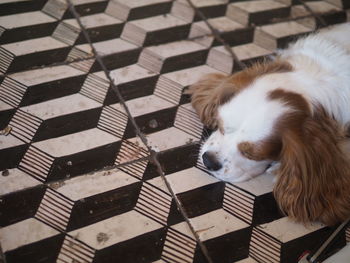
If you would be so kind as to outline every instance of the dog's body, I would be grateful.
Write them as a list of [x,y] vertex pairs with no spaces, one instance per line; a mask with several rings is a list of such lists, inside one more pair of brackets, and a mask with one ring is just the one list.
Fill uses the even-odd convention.
[[281,208],[293,218],[300,221],[320,220],[327,224],[333,224],[350,216],[350,154],[345,149],[345,134],[350,121],[350,22],[324,30],[299,40],[287,49],[280,51],[275,61],[257,64],[231,76],[212,74],[205,77],[190,88],[189,92],[192,96],[192,104],[205,124],[209,126],[218,128],[203,145],[201,155],[204,163],[215,176],[223,180],[233,182],[244,181],[261,174],[273,163],[278,163],[276,184],[274,190],[275,197]]
[[291,63],[297,74],[294,78],[301,79],[301,85],[294,87],[289,87],[290,90],[300,93],[310,102],[321,104],[339,123],[346,125],[350,123],[350,109],[349,111],[350,101],[350,24],[348,23],[321,32],[299,41],[281,54],[281,57]]

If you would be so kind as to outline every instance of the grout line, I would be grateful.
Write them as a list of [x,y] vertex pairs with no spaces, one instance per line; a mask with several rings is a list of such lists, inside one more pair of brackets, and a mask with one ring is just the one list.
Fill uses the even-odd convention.
[[[159,174],[162,178],[175,201],[178,208],[190,228],[207,260],[211,263],[213,262],[209,255],[207,250],[193,227],[181,202],[174,192],[165,176],[164,172],[158,159],[158,153],[148,146],[147,139],[138,126],[135,120],[131,114],[118,88],[115,86],[113,81],[110,76],[109,71],[105,66],[101,58],[97,53],[87,32],[81,22],[79,14],[76,12],[75,8],[71,2],[71,0],[66,0],[69,4],[69,8],[81,28],[84,35],[90,46],[91,46],[95,56],[88,58],[79,58],[75,60],[54,63],[46,66],[67,65],[73,63],[92,59],[96,59],[105,73],[113,91],[115,92],[127,114],[129,119],[134,127],[137,135],[145,145],[150,153],[150,156],[145,157],[118,165],[114,165],[103,168],[97,171],[109,170],[146,160],[148,160],[156,166]],[[241,69],[245,68],[245,64],[240,61],[231,48],[220,35],[217,29],[214,28],[208,21],[204,14],[194,6],[191,0],[186,0],[190,5],[206,24],[212,32],[212,34],[217,40],[223,44],[234,60]],[[328,25],[321,16],[317,14],[302,0],[298,0],[309,12],[312,16],[319,20],[323,26],[328,26]],[[0,248],[0,263],[2,254],[1,247]],[[40,68],[43,66],[39,66],[31,68],[32,69]],[[9,74],[0,74],[0,76],[6,76]],[[52,182],[44,184],[51,189],[47,184],[51,184]],[[4,256],[2,260],[6,260]],[[64,233],[68,233],[65,230]]]
[[315,18],[320,21],[320,23],[324,26],[328,26],[328,25],[325,21],[320,15],[315,13],[304,1],[305,0],[298,0],[298,2],[300,2],[309,13]]
[[220,34],[217,29],[214,28],[208,21],[207,17],[198,9],[196,7],[193,3],[192,0],[186,0],[195,12],[202,20],[208,27],[211,31],[214,38],[223,44],[225,48],[229,53],[233,59],[234,63],[236,63],[238,66],[240,70],[246,68],[246,65],[238,59],[237,55],[234,53],[230,45],[226,43],[226,42],[220,35]]
[[[6,72],[4,73],[0,73],[0,76],[6,77],[11,75],[28,71],[45,68],[59,66],[63,66],[65,65],[70,66],[70,64],[85,61],[87,61],[96,58],[93,56],[85,58],[79,58],[68,61],[55,62],[47,65],[43,65],[35,66],[25,69],[13,72],[8,73]],[[17,43],[15,42],[10,42],[13,43]],[[90,73],[85,73],[88,74],[92,74]],[[95,73],[97,72],[92,72]],[[80,71],[82,71],[81,69]]]
[[[233,58],[236,63],[241,64],[240,68],[242,69],[246,67],[238,58],[227,43],[221,37],[217,30],[208,22],[206,17],[204,16],[202,12],[194,7],[196,12],[201,13],[201,18],[204,18],[206,20],[203,20],[212,32],[210,33],[199,36],[186,38],[185,40],[189,40],[191,41],[203,38],[204,37],[208,37],[212,36],[222,43],[225,48],[230,54]],[[285,22],[289,22],[301,20],[307,18],[315,18],[319,20],[323,26],[328,26],[328,25],[321,16],[317,14],[302,0],[297,0],[305,7],[310,14],[298,17],[292,18],[278,18],[274,21],[269,22],[269,25],[274,24]],[[69,65],[73,63],[85,61],[95,59],[95,56],[90,56],[92,57],[79,58],[68,61],[67,60],[46,65],[44,67],[52,67],[64,65]],[[5,72],[6,73],[0,73],[0,77],[5,77],[15,73],[19,73],[24,72],[29,70],[33,70],[43,68],[40,64],[39,66],[34,66],[27,69],[9,73]],[[253,30],[254,30],[261,25],[252,26]],[[62,19],[57,21],[63,21]],[[16,43],[15,41],[10,43]],[[73,48],[76,45],[72,45]],[[86,74],[91,74],[90,72]],[[63,41],[57,40],[61,42]],[[175,1],[177,0],[172,0]],[[185,0],[188,1],[190,0]]]
[[[142,142],[147,148],[150,153],[150,155],[147,159],[157,167],[157,171],[163,180],[178,208],[195,238],[197,242],[205,257],[209,263],[213,263],[213,262],[206,247],[200,239],[199,236],[192,225],[190,221],[186,211],[178,197],[177,197],[170,184],[166,178],[164,172],[158,159],[158,153],[153,150],[147,143],[147,139],[138,126],[135,120],[131,114],[126,104],[126,103],[119,90],[114,84],[114,82],[111,78],[108,70],[105,66],[101,58],[94,47],[90,38],[86,30],[82,24],[79,15],[76,11],[74,6],[71,1],[72,0],[67,0],[70,10],[80,26],[85,37],[88,43],[91,47],[96,59],[100,65],[110,83],[112,89],[115,93],[119,100],[134,128],[137,136],[141,139]],[[191,0],[186,0],[196,13],[206,24],[211,31],[215,39],[222,43],[240,69],[244,69],[246,65],[240,61],[229,45],[225,41],[220,35],[220,34],[208,21],[205,15],[199,10],[195,6]],[[318,18],[323,25],[327,25],[326,24],[323,19],[317,15],[301,0],[299,0],[305,7],[314,17]]]
[[135,131],[137,135],[141,140],[150,152],[153,150],[148,146],[147,142],[147,138],[145,136],[141,131],[132,115],[131,114],[129,109],[126,104],[126,103],[119,90],[110,76],[110,72],[106,67],[103,62],[101,57],[97,52],[92,42],[88,33],[84,27],[81,21],[80,17],[71,1],[73,0],[67,0],[67,1],[69,5],[69,10],[70,10],[77,21],[82,31],[84,36],[88,43],[91,47],[96,59],[100,65],[102,70],[105,74],[110,83],[110,85],[112,89],[116,94],[120,102],[119,102],[125,110],[128,117],[135,129]]
[[165,176],[160,163],[157,157],[157,153],[153,154],[153,163],[157,168],[158,173],[159,173],[168,189],[175,202],[178,209],[184,218],[186,222],[197,242],[204,256],[209,263],[214,263],[209,254],[208,250],[201,240],[200,240],[199,236],[194,228],[191,223],[183,205],[173,190]]
[[115,93],[120,101],[120,103],[123,107],[127,114],[129,119],[134,127],[136,133],[143,143],[147,148],[150,153],[150,162],[154,164],[157,168],[157,170],[167,187],[179,210],[182,215],[195,238],[203,253],[209,263],[213,263],[213,261],[210,257],[207,249],[202,242],[199,237],[189,220],[189,218],[181,202],[175,194],[165,176],[160,163],[158,159],[158,153],[153,150],[147,143],[147,139],[138,126],[135,120],[131,114],[118,88],[114,85],[114,81],[110,78],[109,70],[105,66],[101,58],[94,47],[90,38],[86,30],[83,26],[79,15],[76,11],[74,6],[71,1],[72,0],[67,0],[70,10],[80,26],[85,37],[91,47],[96,59],[100,65],[110,83],[112,89]]

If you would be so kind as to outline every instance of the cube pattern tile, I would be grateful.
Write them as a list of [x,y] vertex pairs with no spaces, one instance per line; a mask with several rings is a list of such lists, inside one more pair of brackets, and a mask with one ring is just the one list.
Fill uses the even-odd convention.
[[[248,65],[272,55],[276,48],[283,48],[292,40],[320,27],[350,20],[350,6],[347,0],[306,1],[306,4],[322,19],[312,16],[299,0],[192,0],[197,13],[187,0],[5,0],[0,4],[0,244],[7,263],[29,262],[94,263],[122,262],[127,263],[231,263],[235,262],[248,263],[295,262],[304,251],[316,249],[333,229],[319,224],[301,225],[292,222],[280,212],[272,194],[273,175],[264,174],[251,181],[234,184],[222,182],[209,175],[199,160],[198,153],[202,143],[210,132],[201,124],[184,90],[206,73],[232,73],[239,69],[224,45],[228,45],[241,61]],[[336,250],[350,241],[350,231],[346,229],[332,249]],[[225,43],[215,39],[206,21],[212,25]],[[207,18],[204,22],[198,11]]]

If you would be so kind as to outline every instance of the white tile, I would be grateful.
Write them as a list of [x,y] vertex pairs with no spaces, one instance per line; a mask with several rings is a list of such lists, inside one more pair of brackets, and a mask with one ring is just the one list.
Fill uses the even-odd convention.
[[[143,234],[162,228],[163,226],[156,222],[142,215],[135,211],[131,211],[126,213],[110,218],[77,230],[69,233],[74,237],[76,237],[90,246],[94,248],[99,250],[112,245],[119,242],[125,241]],[[105,234],[107,238],[102,242],[98,242],[97,237],[101,233]]]
[[284,243],[303,236],[313,232],[325,226],[319,223],[312,223],[308,225],[305,225],[293,222],[292,220],[287,217],[282,218],[269,223],[258,226],[258,230],[259,229],[272,236]]
[[163,178],[160,176],[158,176],[149,180],[147,180],[147,182],[160,189],[164,191],[165,192],[169,193],[169,190],[166,185]]
[[42,24],[56,21],[57,20],[47,15],[40,11],[36,11],[34,12],[26,12],[24,13],[14,14],[6,16],[0,16],[0,26],[5,27],[3,28],[10,29],[17,28],[27,26]]
[[[218,5],[225,4],[229,1],[227,0],[192,0],[192,1],[195,6],[200,8],[201,7],[213,6]],[[185,0],[179,0],[179,2],[187,3],[187,1]]]
[[193,234],[190,228],[189,227],[187,222],[182,222],[171,226],[171,228],[172,228],[190,237],[194,238],[193,235]]
[[270,0],[261,0],[257,1],[246,1],[234,3],[230,4],[250,13],[261,12],[261,11],[270,10],[286,7],[286,6],[278,2]]
[[313,1],[315,2],[310,2],[306,3],[314,12],[319,13],[325,13],[339,11],[342,9],[330,3],[326,3],[325,1]]
[[33,0],[2,0],[1,3],[2,4],[8,3],[23,2],[28,1],[28,2]]
[[138,27],[143,29],[148,32],[160,30],[168,28],[180,26],[188,24],[187,22],[171,15],[158,15],[160,16],[156,16],[148,18],[128,22]]
[[219,180],[212,176],[194,167],[187,169],[171,174],[167,175],[166,177],[170,184],[174,192],[177,194],[191,190],[197,188],[218,182]]
[[[174,127],[172,127],[167,129],[147,135],[146,138],[147,136],[148,143],[151,148],[156,151],[164,151],[173,148],[188,144],[198,140],[197,138],[182,131]],[[171,140],[168,138],[176,138],[176,141],[175,139]]]
[[57,191],[61,193],[65,196],[75,201],[84,198],[115,189],[137,182],[138,180],[123,172],[119,170],[116,169],[108,171],[102,171],[96,172],[92,174],[88,174],[73,178],[60,183],[55,189]]
[[34,143],[33,145],[38,148],[52,156],[57,157],[65,156],[94,148],[105,145],[115,142],[120,140],[118,138],[98,129],[94,128],[80,132],[38,142]]
[[40,182],[35,179],[27,174],[16,168],[14,168],[8,170],[9,175],[5,176],[1,176],[2,171],[1,173],[0,171],[0,195],[2,195],[13,192],[21,190],[26,188],[33,187],[40,184]]
[[1,100],[0,101],[0,111],[4,111],[7,110],[15,108],[6,103]]
[[0,241],[2,248],[3,252],[9,251],[28,244],[39,241],[46,238],[59,234],[60,233],[56,230],[35,219],[31,218],[31,219],[24,220],[14,224],[4,227],[0,229]]
[[116,85],[132,81],[149,77],[157,75],[155,73],[148,70],[136,64],[134,64],[129,66],[124,67],[114,70],[110,71],[110,75],[112,79]]
[[24,144],[23,142],[10,134],[6,136],[2,135],[0,135],[0,149],[4,149],[17,146]]
[[272,192],[274,183],[274,176],[266,173],[264,174],[256,177],[248,181],[233,184],[257,196],[262,195],[266,193]]
[[234,262],[236,263],[258,263],[258,262],[251,258],[247,258],[239,261]]
[[[104,26],[123,23],[122,22],[122,21],[111,16],[107,15],[103,13],[97,13],[99,14],[95,14],[81,17],[81,21],[84,27],[88,29],[91,28]],[[76,19],[75,18],[71,19],[64,20],[64,22],[77,28],[79,28],[79,24],[78,24]]]
[[149,96],[146,96],[127,101],[126,103],[132,115],[135,117],[164,109],[169,108],[174,106],[170,103],[156,96],[152,95]]
[[39,38],[22,41],[8,44],[2,45],[2,47],[9,51],[13,53],[14,55],[19,56],[32,53],[45,51],[55,49],[66,47],[68,47],[68,45],[51,37],[41,37],[43,38]]
[[[92,56],[94,55],[93,50],[91,47],[91,45],[87,43],[87,44],[76,45],[75,48],[82,51],[87,53]],[[101,43],[103,43],[102,41]]]
[[161,259],[159,260],[154,261],[151,263],[168,263],[166,262]]
[[146,6],[159,3],[163,3],[173,1],[171,0],[118,0],[116,1],[131,8],[142,7],[142,6]]
[[95,48],[97,53],[102,56],[113,54],[135,49],[139,47],[131,43],[121,39],[111,39],[113,40],[109,40],[96,43],[93,44]]
[[207,49],[205,47],[194,42],[192,41],[184,40],[182,41],[171,42],[169,43],[155,46],[147,47],[145,50],[152,52],[155,55],[159,57],[165,58],[179,55]]
[[86,97],[82,95],[77,93],[72,95],[67,96],[39,103],[24,107],[20,108],[24,111],[31,114],[44,120],[60,116],[91,109],[101,107],[102,105],[93,100]]
[[91,3],[104,2],[107,0],[71,0],[72,4],[76,6],[77,5],[87,4]]
[[[305,7],[305,6],[299,3],[298,5],[292,5],[290,14],[292,19],[301,18],[299,17],[309,16],[308,18],[299,19],[298,22],[303,25],[310,28],[314,28],[316,27],[317,19],[314,17],[310,17],[310,12]],[[336,12],[341,10],[341,8],[337,7],[337,3],[327,3],[324,1],[315,1],[311,2],[306,2],[306,5],[314,12],[318,14]],[[341,2],[340,5],[341,7]]]
[[344,247],[339,251],[324,261],[322,262],[326,263],[348,263],[350,258],[350,245],[348,242],[347,245]]
[[[145,96],[130,100],[127,101],[126,104],[132,116],[135,117],[162,110],[168,108],[173,107],[174,105],[156,96],[152,95],[148,96]],[[112,106],[112,107],[123,112],[125,112],[123,108],[118,102],[117,104],[110,105]]]
[[[244,26],[224,16],[225,17],[220,17],[216,18],[208,19],[209,24],[216,29],[221,32],[227,32],[236,30],[244,28]],[[207,34],[212,32],[211,31],[208,27],[204,21],[202,21],[194,23],[193,27],[197,27],[201,28],[202,31],[203,29],[203,34]],[[190,37],[193,35],[189,34],[191,35]],[[194,34],[193,37],[195,36]]]
[[180,84],[184,87],[192,84],[199,80],[203,75],[211,73],[223,73],[213,68],[206,65],[202,65],[204,66],[200,66],[181,70],[165,74],[162,75],[162,76]]
[[228,233],[236,231],[244,228],[249,227],[249,225],[237,218],[228,213],[222,209],[219,209],[191,219],[190,220],[191,223],[198,235],[201,241],[205,241],[220,236],[224,235]]
[[105,72],[103,71],[98,71],[100,72],[96,72],[92,73],[92,74],[97,76],[107,81],[109,81],[107,77],[106,76]]
[[233,51],[241,61],[242,60],[258,57],[263,56],[271,54],[271,51],[254,44],[255,43],[250,43],[248,44],[236,46],[232,48]]
[[43,83],[62,79],[87,74],[82,71],[76,69],[72,67],[65,65],[56,66],[37,69],[25,71],[17,73],[11,74],[8,76],[27,86],[31,86]]
[[263,31],[273,36],[278,38],[287,36],[310,32],[310,28],[308,28],[304,26],[293,21],[291,22],[286,22],[269,25],[263,26],[261,28]]
[[174,57],[182,55],[183,56],[191,56],[191,52],[192,53],[200,51],[204,51],[208,48],[193,41],[184,40],[180,41],[177,41],[159,45],[152,46],[150,47],[144,48],[139,58],[138,64],[150,70],[158,73],[161,71],[164,61],[168,58]]

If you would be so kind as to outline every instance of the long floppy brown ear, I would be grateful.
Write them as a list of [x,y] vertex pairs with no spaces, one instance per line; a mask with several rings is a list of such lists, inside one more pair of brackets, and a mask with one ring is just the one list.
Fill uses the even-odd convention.
[[229,81],[229,77],[222,74],[212,73],[204,76],[197,82],[189,87],[186,93],[191,95],[191,102],[193,107],[196,111],[202,123],[211,128],[215,128],[217,125],[217,118],[216,114],[219,106],[224,103],[235,94],[235,87],[233,83]]
[[228,77],[222,74],[214,74],[208,74],[202,77],[199,81],[194,84],[190,86],[186,93],[191,95],[191,102],[193,107],[196,111],[202,123],[209,127],[214,128],[217,126],[217,120],[216,116],[217,112],[217,109],[220,104],[218,100],[219,94],[219,90],[221,90],[221,87],[225,82]]
[[[307,116],[303,121],[301,128],[293,128],[283,131],[282,138],[281,166],[278,172],[277,181],[274,188],[274,194],[277,202],[282,210],[292,218],[299,222],[320,221],[329,226],[347,219],[350,215],[350,162],[349,153],[345,151],[344,143],[345,137],[345,133],[330,116],[328,116],[324,110],[319,109],[314,112],[313,116]],[[294,117],[294,122],[298,119]]]

